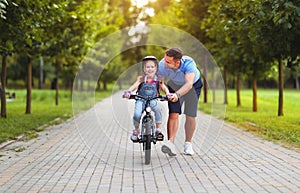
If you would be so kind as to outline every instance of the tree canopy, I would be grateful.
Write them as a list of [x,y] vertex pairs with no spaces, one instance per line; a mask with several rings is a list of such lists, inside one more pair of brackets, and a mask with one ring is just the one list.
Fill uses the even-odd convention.
[[[214,57],[222,71],[227,86],[230,81],[236,81],[235,87],[239,88],[242,80],[252,83],[254,99],[253,110],[257,110],[255,102],[256,93],[255,88],[256,82],[266,78],[266,74],[272,75],[277,74],[277,80],[279,87],[279,98],[283,96],[284,78],[283,73],[289,69],[294,72],[285,74],[292,76],[299,88],[300,18],[300,0],[262,0],[239,0],[235,1],[227,0],[202,0],[198,1],[182,0],[164,0],[148,1],[147,5],[139,6],[134,5],[131,0],[88,0],[84,1],[76,0],[14,0],[10,1],[0,0],[0,52],[2,57],[1,78],[1,85],[5,88],[8,77],[6,72],[7,66],[16,64],[7,64],[7,58],[13,54],[21,55],[28,60],[17,64],[26,67],[28,72],[26,77],[19,77],[27,80],[28,92],[30,93],[32,61],[42,57],[55,68],[56,78],[61,78],[64,82],[72,81],[89,50],[105,37],[117,31],[122,30],[122,35],[127,38],[122,40],[123,46],[111,45],[112,49],[103,50],[85,59],[90,61],[85,63],[83,68],[91,69],[90,74],[94,73],[94,69],[100,67],[103,71],[101,81],[114,81],[121,72],[125,69],[136,63],[146,54],[161,56],[164,48],[153,45],[145,46],[149,38],[146,30],[135,30],[142,28],[147,29],[148,24],[158,24],[175,27],[189,33],[204,44]],[[121,56],[117,58],[110,64],[102,63],[99,58],[107,56],[106,52],[113,49],[118,49]],[[157,32],[157,37],[149,37],[159,39],[160,38],[177,38],[175,37],[163,37],[163,33]],[[86,74],[82,79],[89,80],[90,76]],[[283,111],[279,111],[277,115],[283,115]],[[6,106],[1,100],[1,107]],[[126,46],[130,50],[123,50]],[[278,66],[274,73],[274,66]],[[279,109],[283,107],[279,104]]]

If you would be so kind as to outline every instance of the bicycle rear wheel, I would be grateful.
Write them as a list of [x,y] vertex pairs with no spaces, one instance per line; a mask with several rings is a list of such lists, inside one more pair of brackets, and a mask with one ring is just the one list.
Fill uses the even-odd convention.
[[144,143],[145,147],[145,151],[144,149],[145,153],[145,163],[146,165],[150,164],[151,156],[151,135],[146,135],[145,138],[145,143],[144,141],[145,145]]

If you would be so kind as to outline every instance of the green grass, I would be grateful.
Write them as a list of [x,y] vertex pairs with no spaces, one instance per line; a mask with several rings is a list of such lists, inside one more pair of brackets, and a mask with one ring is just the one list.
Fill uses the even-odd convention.
[[[260,89],[258,92],[258,112],[252,112],[252,90],[241,90],[241,107],[236,107],[236,94],[235,90],[228,90],[228,105],[224,106],[219,102],[216,104],[214,109],[224,109],[226,106],[225,120],[236,125],[241,127],[246,130],[251,132],[260,137],[299,151],[300,147],[300,91],[292,90],[284,90],[284,116],[277,116],[278,108],[278,90],[266,90]],[[200,110],[210,114],[212,110],[212,104],[210,103],[205,104],[200,101]],[[218,93],[218,100],[223,97],[223,93]]]
[[[0,118],[0,143],[17,138],[19,136],[24,135],[28,139],[33,138],[37,136],[39,131],[44,130],[47,126],[51,125],[58,124],[68,119],[73,116],[72,101],[71,92],[59,90],[59,104],[55,106],[55,90],[33,90],[32,95],[31,114],[25,114],[26,100],[26,90],[13,90],[16,94],[16,99],[12,101],[7,101],[6,105],[7,107],[7,119]],[[111,95],[111,89],[104,92],[96,92],[96,100],[98,101],[102,99]],[[90,104],[95,102],[90,100],[94,97],[88,97]],[[85,100],[85,104],[89,101]]]

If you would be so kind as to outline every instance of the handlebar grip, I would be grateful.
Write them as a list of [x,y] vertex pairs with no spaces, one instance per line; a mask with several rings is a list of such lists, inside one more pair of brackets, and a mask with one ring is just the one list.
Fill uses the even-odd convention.
[[160,101],[167,101],[169,99],[165,96],[161,96]]
[[136,95],[130,95],[129,99],[135,99],[136,97]]

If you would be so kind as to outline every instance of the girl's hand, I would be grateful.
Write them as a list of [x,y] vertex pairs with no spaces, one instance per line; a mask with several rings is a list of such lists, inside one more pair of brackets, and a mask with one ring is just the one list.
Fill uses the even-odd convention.
[[145,75],[141,75],[143,76],[139,76],[138,75],[137,80],[139,83],[143,82]]
[[173,102],[177,102],[178,100],[177,94],[175,93],[170,93],[166,95],[169,101]]
[[131,91],[124,91],[123,96],[121,97],[126,98],[130,98],[131,94]]

